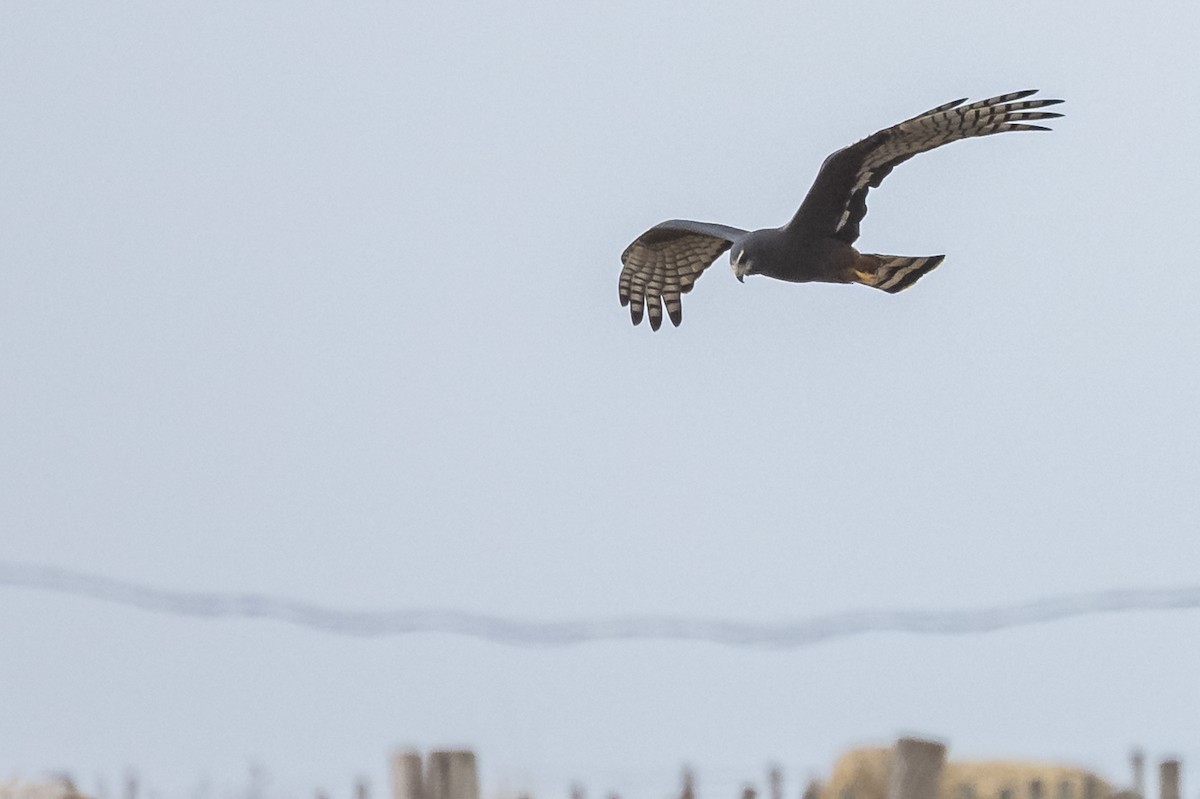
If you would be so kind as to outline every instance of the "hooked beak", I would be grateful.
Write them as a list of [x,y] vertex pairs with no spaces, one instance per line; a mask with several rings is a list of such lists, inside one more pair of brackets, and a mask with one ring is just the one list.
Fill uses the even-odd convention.
[[731,252],[730,264],[735,276],[739,282],[744,283],[744,276],[750,273],[750,264],[749,260],[746,256],[745,250],[742,249],[736,252],[736,259]]

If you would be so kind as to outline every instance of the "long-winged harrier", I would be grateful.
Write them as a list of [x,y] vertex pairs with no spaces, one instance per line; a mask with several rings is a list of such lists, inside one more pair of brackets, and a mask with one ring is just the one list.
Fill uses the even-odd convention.
[[1057,113],[1037,110],[1063,101],[1055,99],[1024,100],[1038,90],[1028,90],[1005,94],[965,105],[966,98],[949,102],[872,135],[827,157],[797,213],[785,226],[750,232],[729,226],[685,220],[672,220],[656,225],[637,238],[623,251],[619,288],[620,303],[630,307],[633,324],[639,324],[647,307],[651,328],[661,327],[663,302],[674,326],[682,323],[681,295],[690,291],[697,277],[727,250],[737,280],[753,273],[791,282],[859,283],[893,293],[906,289],[942,262],[944,255],[913,257],[858,253],[851,245],[858,239],[869,189],[877,187],[895,166],[918,154],[957,140],[1009,131],[1050,130],[1030,122],[1063,116]]

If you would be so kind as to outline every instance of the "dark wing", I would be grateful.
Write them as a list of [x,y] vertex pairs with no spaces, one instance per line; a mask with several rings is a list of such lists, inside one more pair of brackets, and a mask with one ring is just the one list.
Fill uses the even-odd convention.
[[811,189],[788,227],[792,231],[835,237],[851,244],[859,237],[859,224],[867,212],[866,197],[870,188],[878,187],[895,166],[918,154],[957,140],[1003,132],[1050,129],[1029,122],[1063,116],[1058,113],[1033,110],[1063,102],[1056,99],[1022,100],[1038,90],[1026,90],[1002,95],[964,105],[966,98],[946,103],[868,137],[831,155],[825,160]]
[[649,321],[652,329],[658,330],[662,322],[662,301],[666,303],[668,315],[675,326],[681,324],[681,295],[690,291],[700,274],[748,231],[717,224],[672,219],[652,227],[632,242],[621,255],[623,267],[619,281],[620,305],[630,307],[633,324],[640,324],[645,307],[649,307]]

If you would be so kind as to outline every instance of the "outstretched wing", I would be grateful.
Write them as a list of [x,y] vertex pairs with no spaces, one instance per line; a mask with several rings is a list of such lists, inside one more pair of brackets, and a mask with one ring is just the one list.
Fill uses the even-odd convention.
[[868,137],[831,155],[825,160],[813,186],[787,228],[811,235],[831,236],[852,244],[858,237],[860,222],[867,212],[866,197],[869,189],[878,186],[894,167],[917,154],[961,139],[1011,131],[1050,130],[1030,122],[1059,117],[1063,114],[1035,110],[1063,102],[1057,99],[1024,100],[1038,90],[1026,90],[997,96],[965,105],[966,98],[946,103]]
[[676,327],[682,322],[681,295],[690,291],[699,275],[748,231],[722,225],[682,220],[672,220],[655,225],[636,239],[626,248],[621,257],[623,265],[619,280],[620,305],[629,305],[633,324],[641,323],[645,307],[649,308],[649,321],[652,329],[658,330],[662,322],[662,304],[665,300],[669,317]]

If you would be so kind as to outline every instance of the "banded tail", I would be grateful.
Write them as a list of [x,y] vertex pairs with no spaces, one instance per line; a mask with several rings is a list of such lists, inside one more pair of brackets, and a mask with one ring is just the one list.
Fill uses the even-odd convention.
[[924,275],[936,268],[944,260],[945,255],[914,257],[873,254],[861,254],[853,267],[854,282],[874,287],[889,293],[896,293],[911,286]]

